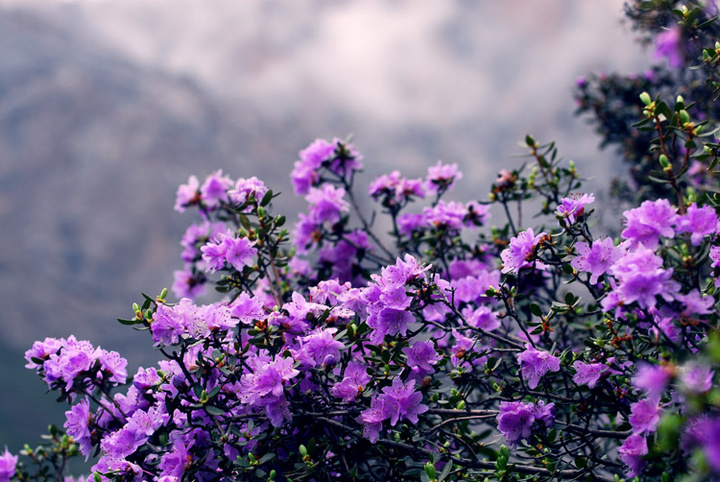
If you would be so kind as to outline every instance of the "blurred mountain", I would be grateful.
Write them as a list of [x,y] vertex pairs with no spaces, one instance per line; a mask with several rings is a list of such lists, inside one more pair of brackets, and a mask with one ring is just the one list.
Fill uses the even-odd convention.
[[[0,304],[0,366],[11,391],[34,402],[40,382],[22,369],[22,353],[35,339],[73,334],[129,356],[132,369],[153,359],[146,336],[118,326],[115,318],[130,316],[130,304],[171,284],[171,271],[180,267],[178,239],[193,217],[172,212],[175,189],[193,173],[201,176],[220,168],[233,177],[258,176],[284,195],[276,202],[277,211],[296,212],[301,204],[293,199],[287,178],[298,151],[315,138],[354,135],[364,156],[368,178],[396,168],[418,177],[438,159],[458,163],[466,175],[454,196],[458,199],[484,198],[497,169],[517,164],[515,144],[529,131],[544,140],[557,139],[562,152],[603,181],[615,165],[610,153],[598,153],[590,129],[574,119],[570,93],[575,77],[590,70],[643,70],[646,61],[619,25],[621,0],[581,3],[570,0],[485,2],[313,1],[300,3],[275,1],[189,1],[52,2],[28,0],[0,0]],[[22,426],[11,409],[0,411],[0,441],[17,450],[21,438],[35,437],[49,422],[46,411],[54,399],[42,396],[43,406],[25,403]]]

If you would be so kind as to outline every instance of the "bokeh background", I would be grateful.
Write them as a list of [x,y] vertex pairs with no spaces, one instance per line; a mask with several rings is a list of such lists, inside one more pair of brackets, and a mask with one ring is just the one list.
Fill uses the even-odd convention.
[[172,212],[176,188],[192,174],[202,176],[220,168],[233,177],[257,176],[283,195],[275,204],[276,211],[295,213],[300,204],[293,198],[288,176],[299,151],[317,137],[352,136],[365,158],[367,180],[397,168],[411,176],[420,176],[439,159],[459,165],[465,176],[452,195],[459,200],[484,199],[498,169],[520,165],[518,142],[529,132],[541,140],[556,140],[563,155],[576,161],[598,194],[621,166],[613,152],[600,152],[591,125],[573,116],[572,90],[577,77],[591,71],[643,72],[651,60],[622,21],[622,0],[515,0],[493,1],[309,0],[301,2],[270,0],[157,0],[71,1],[0,0],[0,381],[0,443],[17,452],[24,442],[35,443],[51,421],[62,424],[63,409],[32,372],[24,369],[23,353],[35,339],[73,334],[128,356],[131,371],[155,358],[148,337],[117,324],[116,317],[132,317],[130,306],[143,291],[154,295],[172,282],[172,271],[181,267],[179,237],[193,217]]

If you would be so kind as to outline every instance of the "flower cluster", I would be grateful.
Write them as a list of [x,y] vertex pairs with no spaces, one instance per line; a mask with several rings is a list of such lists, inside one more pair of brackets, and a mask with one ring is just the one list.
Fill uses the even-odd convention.
[[[184,234],[182,258],[193,273],[228,295],[215,303],[197,304],[186,289],[178,303],[167,302],[165,293],[134,306],[135,318],[122,322],[149,332],[153,344],[165,356],[156,367],[140,368],[130,379],[124,358],[73,338],[38,341],[27,354],[28,365],[71,402],[63,428],[84,457],[96,457],[92,469],[100,478],[151,479],[281,476],[298,470],[309,475],[360,471],[368,458],[381,465],[392,459],[431,453],[438,437],[456,464],[470,455],[467,448],[482,441],[477,430],[490,418],[512,449],[538,457],[534,445],[545,446],[555,468],[568,476],[612,473],[612,468],[595,457],[586,437],[612,433],[615,420],[625,420],[630,431],[609,438],[628,474],[642,474],[648,467],[649,437],[658,435],[667,416],[678,417],[678,455],[701,449],[714,471],[715,451],[707,429],[720,415],[691,408],[711,394],[716,370],[703,356],[686,363],[680,353],[704,353],[715,295],[688,282],[687,276],[702,276],[714,287],[712,271],[691,271],[667,254],[674,249],[691,257],[709,251],[714,263],[720,264],[716,240],[718,221],[714,207],[689,202],[681,211],[663,198],[626,211],[622,240],[589,235],[591,194],[553,195],[560,227],[496,231],[470,245],[462,237],[487,220],[489,205],[442,199],[461,175],[456,166],[434,165],[425,181],[403,180],[396,172],[375,182],[371,189],[396,224],[395,247],[412,253],[394,257],[351,202],[351,183],[360,155],[347,145],[319,140],[302,152],[293,176],[298,191],[308,202],[308,212],[300,216],[291,250],[281,217],[268,214],[273,194],[259,180],[232,182],[218,171],[199,187],[192,180],[178,192],[178,207],[197,209],[202,219]],[[577,187],[575,172],[540,166],[533,183],[539,190]],[[560,278],[586,285],[594,309],[586,315],[577,294],[561,292]],[[428,191],[437,197],[417,215],[402,212],[412,198],[421,199]],[[496,202],[508,202],[521,180],[497,193]],[[383,465],[390,479],[413,468],[404,466]],[[421,452],[401,440],[415,433]],[[671,346],[677,358],[655,361]],[[587,325],[595,336],[582,342]],[[580,456],[585,466],[568,468]],[[534,474],[534,463],[522,469]],[[351,225],[355,212],[361,225]]]
[[[628,150],[647,135],[642,159],[658,164],[646,177],[663,186],[657,190],[637,189],[642,198],[623,211],[623,228],[595,236],[594,194],[584,193],[574,164],[562,164],[554,144],[542,145],[527,135],[528,163],[523,169],[499,171],[487,202],[461,202],[448,197],[463,176],[456,164],[436,163],[424,178],[406,179],[397,170],[371,182],[369,192],[387,218],[388,233],[376,233],[376,213],[365,214],[353,191],[363,156],[346,141],[317,139],[301,152],[290,177],[296,194],[308,202],[291,235],[284,227],[285,216],[272,214],[273,193],[257,178],[233,180],[218,170],[202,182],[193,176],[177,191],[176,211],[196,210],[200,218],[181,238],[183,269],[176,274],[176,303],[167,299],[167,291],[133,306],[134,317],[119,321],[143,332],[162,359],[129,375],[125,358],[73,337],[37,341],[26,354],[27,363],[69,405],[63,430],[51,427],[51,447],[24,451],[45,475],[79,452],[92,462],[92,480],[451,480],[616,480],[625,475],[654,481],[716,479],[720,477],[720,392],[720,333],[717,329],[720,276],[719,200],[709,184],[720,157],[720,145],[701,137],[704,102],[688,104],[680,97],[671,105],[644,93],[627,111],[641,118],[642,135],[625,135]],[[663,13],[682,16],[682,28],[658,36],[658,51],[679,69],[693,47],[683,41],[688,31],[713,28],[705,10],[680,8]],[[31,480],[28,464],[6,450],[0,458],[0,480]],[[484,230],[493,204],[506,215],[506,223]],[[582,80],[583,102],[594,102],[593,81]],[[514,205],[533,199],[539,211],[532,217]],[[717,48],[704,50],[703,63],[718,66]],[[205,286],[213,286],[221,295],[198,302]],[[600,102],[597,113],[605,115],[610,107]],[[655,81],[644,75],[634,86]],[[708,86],[720,85],[708,71]]]

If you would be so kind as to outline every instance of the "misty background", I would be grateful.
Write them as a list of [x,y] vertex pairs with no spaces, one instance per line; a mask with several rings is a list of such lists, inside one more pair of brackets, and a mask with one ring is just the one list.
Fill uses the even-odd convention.
[[585,120],[573,117],[572,91],[576,78],[591,71],[643,72],[652,54],[643,51],[622,19],[622,0],[468,1],[309,0],[304,2],[207,0],[69,1],[0,0],[0,375],[4,393],[0,407],[0,443],[16,453],[25,441],[34,445],[51,421],[62,426],[64,409],[25,365],[23,354],[36,339],[73,335],[129,357],[129,373],[154,360],[150,337],[117,324],[117,317],[132,317],[131,304],[144,292],[155,295],[172,283],[172,270],[181,268],[179,238],[194,216],[172,211],[176,188],[193,173],[201,177],[220,168],[233,178],[257,176],[282,195],[273,205],[292,220],[299,204],[293,196],[288,177],[298,152],[317,137],[353,137],[365,159],[364,187],[375,176],[398,169],[409,176],[421,176],[438,160],[458,164],[465,175],[450,198],[459,200],[484,199],[499,169],[520,165],[518,142],[529,132],[541,141],[557,140],[561,154],[576,161],[582,173],[593,178],[587,188],[598,193],[621,167],[611,151],[598,152],[598,140]]

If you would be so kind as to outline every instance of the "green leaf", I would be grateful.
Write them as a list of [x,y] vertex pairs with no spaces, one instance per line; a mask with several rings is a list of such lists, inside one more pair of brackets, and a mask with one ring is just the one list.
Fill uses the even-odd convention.
[[267,453],[261,457],[258,461],[258,464],[261,465],[270,461],[276,458],[276,454],[274,453]]
[[713,24],[719,17],[720,16],[715,16],[698,25],[697,28],[700,29],[704,28]]
[[208,393],[208,398],[210,399],[216,396],[220,391],[222,387],[222,386],[219,385],[214,388]]
[[273,192],[272,190],[268,190],[266,194],[264,195],[262,200],[260,204],[262,205],[260,206],[267,206],[271,201],[273,197]]
[[542,312],[539,306],[535,303],[531,303],[529,307],[530,310],[533,315],[540,317],[542,316]]
[[213,416],[220,416],[224,415],[225,412],[221,409],[217,407],[210,405],[205,405],[204,408],[205,412]]
[[199,382],[197,382],[193,384],[193,392],[198,399],[200,398],[203,391],[203,389]]
[[449,462],[447,463],[446,463],[441,473],[438,478],[439,481],[442,481],[446,479],[453,467],[453,463]]
[[647,175],[648,179],[654,182],[664,184],[668,184],[671,182],[670,181],[666,179],[662,179],[651,175]]
[[431,462],[427,462],[424,467],[425,474],[427,475],[430,480],[435,480],[437,477],[437,472],[435,466]]
[[123,319],[118,318],[117,321],[124,325],[129,326],[130,326],[142,323],[140,322],[142,321],[135,319],[131,320]]
[[252,228],[250,223],[246,215],[245,214],[241,214],[240,213],[239,218],[241,224],[246,230],[250,231]]
[[573,305],[577,300],[573,294],[569,292],[565,294],[564,299],[566,304],[569,305]]

